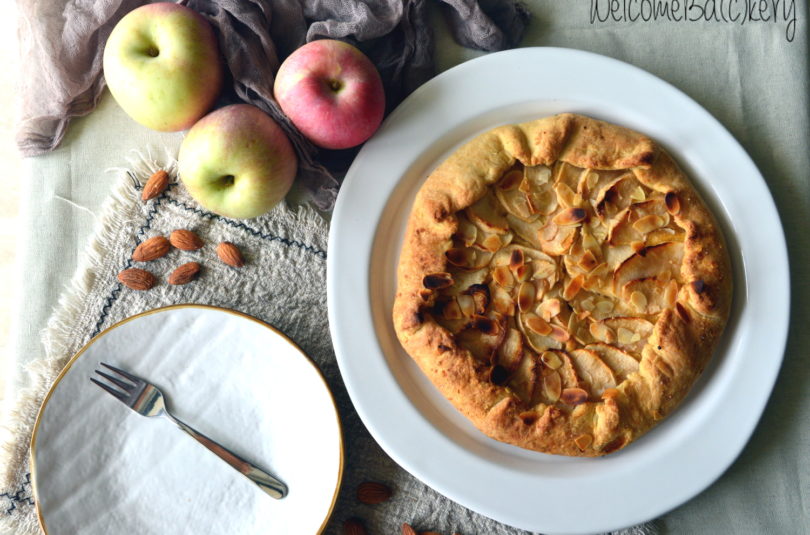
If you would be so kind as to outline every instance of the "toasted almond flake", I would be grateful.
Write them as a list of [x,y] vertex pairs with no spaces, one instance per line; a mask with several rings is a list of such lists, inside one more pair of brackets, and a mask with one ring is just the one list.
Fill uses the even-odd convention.
[[515,312],[515,304],[510,294],[505,289],[495,286],[492,299],[492,309],[498,313],[505,316],[514,316]]
[[484,239],[481,245],[486,250],[490,252],[495,252],[501,248],[503,243],[501,239],[498,235],[491,235]]
[[514,169],[507,172],[498,183],[499,188],[505,191],[509,191],[513,189],[519,185],[523,179],[523,172],[519,169]]
[[523,192],[524,193],[530,193],[531,191],[531,184],[528,178],[524,177],[523,177],[518,187],[519,191]]
[[590,250],[586,250],[580,259],[578,265],[586,271],[589,272],[595,268],[599,263],[597,259],[594,254]]
[[550,334],[550,336],[559,342],[564,343],[570,340],[570,333],[564,328],[556,325],[552,325],[552,331]]
[[587,401],[588,397],[588,393],[584,390],[580,388],[567,388],[562,390],[561,394],[560,399],[563,403],[574,406],[581,404]]
[[636,202],[641,202],[645,200],[646,199],[646,195],[644,192],[643,188],[641,186],[637,186],[633,191],[631,194],[631,199]]
[[668,309],[674,306],[677,298],[678,290],[678,284],[674,279],[669,281],[665,290],[664,300]]
[[534,260],[531,264],[533,271],[533,278],[538,279],[544,279],[550,276],[555,273],[557,267],[555,263],[551,261],[545,260]]
[[651,214],[642,217],[633,223],[633,228],[638,232],[642,234],[647,234],[658,228],[663,226],[666,222],[662,216]]
[[635,343],[641,340],[641,335],[638,333],[634,333],[630,340],[630,343]]
[[468,317],[472,316],[475,312],[476,306],[473,296],[466,294],[462,294],[457,296],[457,302],[460,308],[460,311],[463,316]]
[[[559,202],[565,208],[570,208],[576,206],[576,199],[577,195],[569,185],[563,182],[560,182],[553,186]],[[581,196],[578,197],[581,201]]]
[[632,305],[637,312],[642,312],[647,309],[648,301],[647,297],[642,292],[638,291],[633,291],[630,296],[630,301]]
[[609,314],[614,310],[615,305],[613,301],[606,299],[604,299],[597,302],[595,306],[595,310],[602,315]]
[[560,313],[561,309],[561,302],[557,299],[550,299],[545,301],[544,301],[538,306],[537,311],[540,316],[547,321],[551,321],[551,319],[555,317]]
[[485,316],[477,315],[473,315],[472,319],[469,325],[469,328],[480,332],[486,335],[497,335],[500,331],[500,325],[492,319]]
[[570,280],[563,290],[563,298],[568,301],[572,300],[582,288],[584,281],[584,276],[580,274]]
[[553,370],[559,369],[562,365],[562,361],[559,356],[555,352],[551,351],[547,351],[542,353],[541,358],[542,362],[548,367]]
[[422,300],[424,301],[428,301],[431,295],[432,297],[433,293],[433,292],[429,290],[423,289],[419,291],[419,295]]
[[543,397],[550,403],[556,403],[560,398],[562,390],[562,380],[560,375],[557,371],[552,371],[543,377],[542,386]]
[[552,326],[547,322],[538,316],[532,314],[527,316],[525,320],[525,324],[527,328],[536,333],[544,336],[549,335],[552,331]]
[[595,307],[595,305],[594,298],[591,296],[584,299],[580,302],[580,306],[583,310],[588,311],[593,311]]
[[525,256],[523,250],[518,248],[514,248],[511,253],[509,260],[509,267],[513,270],[525,264]]
[[493,279],[496,283],[502,287],[507,288],[511,288],[514,284],[514,278],[510,269],[506,266],[499,266],[493,269],[492,274]]
[[679,197],[673,192],[666,192],[664,199],[667,210],[671,215],[675,215],[679,213],[681,208],[680,203]]
[[453,282],[452,274],[445,272],[440,272],[438,273],[428,274],[423,279],[423,286],[428,289],[435,290],[443,289],[452,286]]
[[462,313],[459,305],[456,300],[450,300],[443,306],[442,310],[442,314],[445,319],[450,320],[457,320],[462,318]]
[[530,277],[532,272],[530,266],[524,264],[515,269],[514,273],[516,280],[520,282],[527,281]]
[[560,226],[575,225],[580,223],[587,217],[587,212],[582,208],[573,207],[564,210],[555,215],[552,222]]
[[592,435],[588,434],[583,434],[574,439],[575,443],[580,450],[585,450],[590,446],[593,441]]
[[633,337],[635,333],[623,327],[619,327],[617,330],[617,336],[619,344],[630,344],[634,342]]
[[535,302],[536,290],[535,285],[531,282],[525,281],[520,284],[517,301],[519,310],[522,311],[528,311]]
[[596,322],[590,324],[589,329],[590,333],[597,341],[601,341],[607,343],[613,343],[615,340],[615,336],[612,330],[607,326],[600,322]]

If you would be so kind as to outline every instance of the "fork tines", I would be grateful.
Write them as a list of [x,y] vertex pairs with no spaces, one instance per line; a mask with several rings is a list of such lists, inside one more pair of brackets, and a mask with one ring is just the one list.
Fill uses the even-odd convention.
[[133,382],[136,384],[131,384],[111,375],[95,369],[95,373],[104,378],[111,383],[124,390],[123,392],[114,388],[108,384],[99,381],[94,378],[90,378],[90,380],[120,400],[125,400],[128,396],[138,385],[142,380],[118,368],[112,366],[102,362],[99,364],[105,367]]

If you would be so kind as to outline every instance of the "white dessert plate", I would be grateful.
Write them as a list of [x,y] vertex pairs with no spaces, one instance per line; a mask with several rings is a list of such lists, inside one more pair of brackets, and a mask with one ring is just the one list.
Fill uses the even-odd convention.
[[[453,68],[423,85],[396,109],[358,155],[344,181],[333,216],[329,243],[328,300],[331,331],[342,376],[362,420],[387,453],[408,471],[452,500],[501,522],[527,530],[556,533],[590,533],[618,529],[657,517],[701,492],[729,467],[750,437],[771,392],[783,356],[789,317],[789,280],[786,247],[778,215],[765,182],[747,154],[717,120],[683,93],[645,71],[615,60],[586,52],[553,48],[526,48],[488,55]],[[720,221],[732,254],[735,282],[733,313],[722,342],[711,363],[684,403],[658,427],[620,452],[598,459],[569,458],[540,454],[497,442],[482,435],[439,394],[399,345],[391,321],[398,256],[404,228],[415,193],[433,168],[460,144],[495,126],[524,121],[565,111],[580,113],[623,125],[653,137],[667,149],[683,167]]]
[[[97,336],[71,360],[46,397],[35,426],[31,450],[32,481],[40,522],[45,533],[111,534],[220,533],[235,534],[276,533],[322,533],[335,502],[343,470],[342,434],[338,414],[328,387],[316,366],[292,341],[268,325],[246,315],[213,307],[179,306],[151,311],[123,321]],[[166,419],[142,417],[89,381],[102,361],[154,382],[167,397],[170,409],[176,416],[229,449],[276,475],[289,486],[289,495],[280,501],[272,498]]]

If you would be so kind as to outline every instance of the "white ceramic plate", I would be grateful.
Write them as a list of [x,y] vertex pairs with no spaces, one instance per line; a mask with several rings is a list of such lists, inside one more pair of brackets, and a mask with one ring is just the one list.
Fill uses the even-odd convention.
[[[555,48],[526,48],[484,56],[443,73],[413,93],[390,117],[360,152],[346,178],[337,201],[329,240],[328,295],[330,325],[341,372],[354,404],[371,433],[393,459],[417,477],[455,501],[499,521],[528,530],[561,533],[585,533],[612,530],[651,519],[683,503],[711,484],[732,463],[750,436],[767,401],[781,363],[788,328],[789,284],[786,248],[780,222],[765,182],[745,152],[726,130],[700,106],[672,86],[635,67],[591,53]],[[395,271],[405,223],[416,191],[433,168],[459,144],[497,125],[524,121],[565,111],[577,112],[633,128],[656,139],[671,152],[689,174],[720,221],[732,252],[736,288],[733,313],[721,347],[683,405],[657,428],[619,453],[597,459],[566,458],[535,453],[500,443],[483,436],[442,397],[399,346],[390,317],[395,289]]]
[[[40,412],[32,440],[32,474],[40,522],[46,533],[110,534],[221,533],[233,534],[278,533],[320,534],[334,505],[343,469],[342,431],[332,396],[318,369],[290,340],[268,325],[239,313],[209,307],[183,306],[161,309],[127,319],[96,337],[72,359],[49,393]],[[101,360],[153,381],[168,398],[169,407],[176,416],[218,442],[279,477],[290,488],[287,498],[275,500],[164,418],[142,417],[89,381]]]

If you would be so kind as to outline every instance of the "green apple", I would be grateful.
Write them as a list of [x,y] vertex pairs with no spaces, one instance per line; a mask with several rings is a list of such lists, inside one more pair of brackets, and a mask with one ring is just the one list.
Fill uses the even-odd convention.
[[193,198],[208,210],[230,218],[251,218],[264,214],[280,201],[289,191],[297,171],[297,158],[288,137],[272,118],[256,107],[245,104],[235,104],[217,110],[204,117],[192,127],[181,144],[178,158],[180,178]]
[[120,20],[111,33],[104,49],[103,66],[106,82],[114,98],[129,116],[142,125],[158,131],[175,131],[187,129],[212,108],[222,86],[223,70],[216,37],[210,24],[198,13],[187,7],[172,3],[155,3],[142,6],[130,12]]

